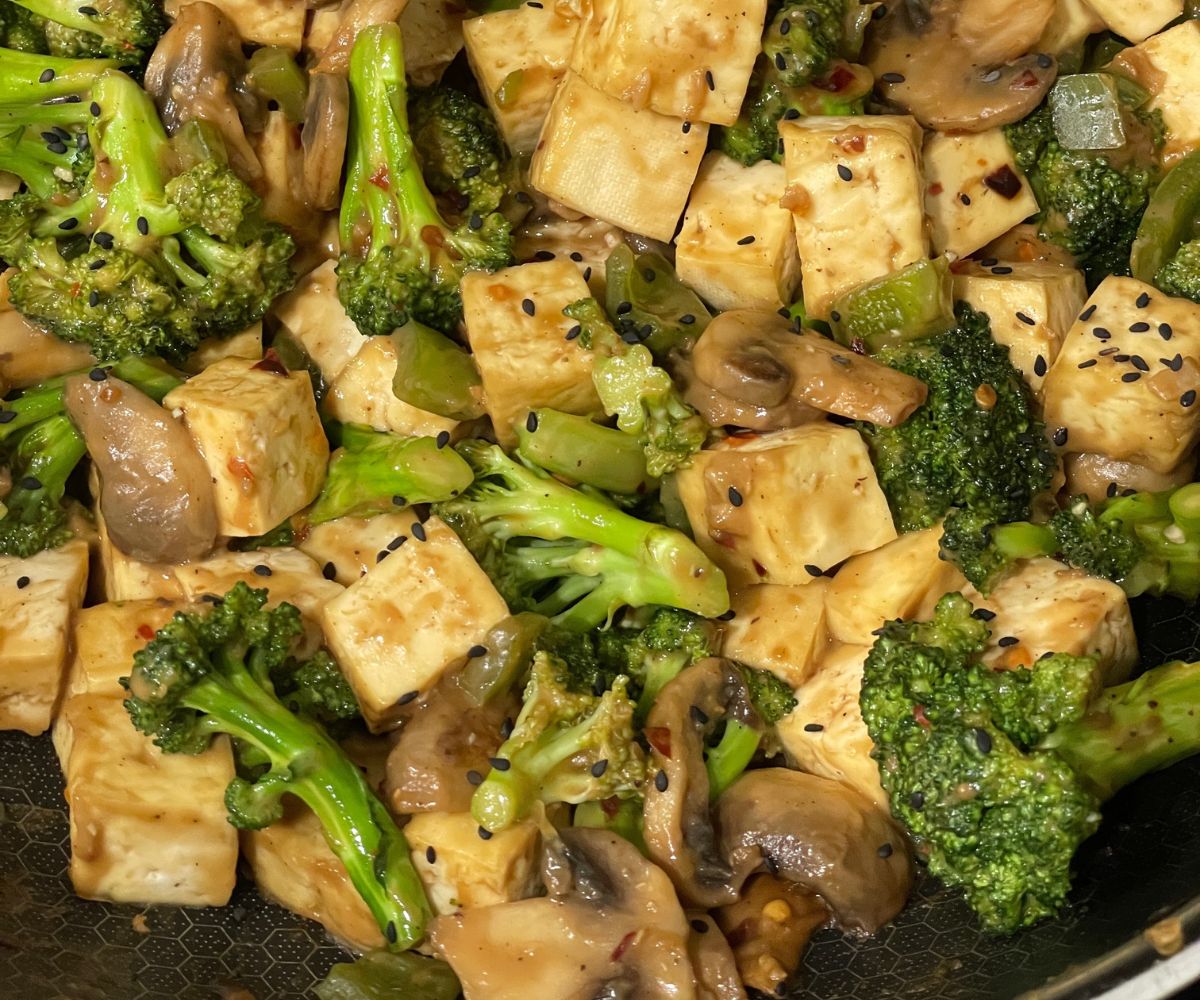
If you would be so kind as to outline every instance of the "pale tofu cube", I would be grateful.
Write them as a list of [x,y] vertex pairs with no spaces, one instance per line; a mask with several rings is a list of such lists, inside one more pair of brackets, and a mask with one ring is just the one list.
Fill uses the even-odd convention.
[[428,812],[414,815],[404,829],[411,851],[412,860],[421,878],[435,915],[444,915],[467,909],[514,901],[535,895],[539,885],[538,870],[541,836],[536,821],[526,820],[495,833],[486,842],[480,839],[478,822],[468,813]]
[[185,360],[181,367],[185,372],[196,374],[213,364],[226,358],[235,358],[259,360],[263,357],[263,328],[261,321],[243,331],[230,337],[214,337],[203,340]]
[[68,646],[72,620],[83,602],[88,570],[88,544],[77,540],[25,559],[0,555],[0,730],[20,730],[34,736],[45,731],[49,726],[68,662]]
[[[302,0],[209,0],[232,21],[244,42],[267,46],[278,46],[299,52],[304,36],[308,5]],[[173,20],[189,0],[165,0],[165,10]]]
[[85,346],[64,341],[42,330],[28,321],[9,305],[5,297],[6,279],[12,270],[0,275],[0,384],[12,389],[23,388],[66,373],[86,369],[95,364],[95,359]]
[[303,199],[304,149],[301,138],[301,126],[290,120],[283,110],[268,111],[263,130],[253,136],[254,151],[262,167],[262,176],[255,188],[262,200],[261,212],[264,218],[284,226],[294,234],[301,236],[301,242],[311,242],[323,220],[323,213],[312,211]]
[[841,643],[870,646],[874,641],[874,632],[887,621],[895,619],[925,619],[931,617],[937,601],[946,593],[958,590],[966,585],[965,579],[953,564],[939,558],[942,529],[938,526],[905,534],[878,549],[854,556],[839,569],[826,591],[826,611],[830,635]]
[[342,307],[337,291],[336,261],[328,260],[303,277],[291,291],[276,302],[273,313],[281,328],[303,347],[327,382],[332,382],[371,338],[361,333]]
[[777,725],[776,732],[790,763],[799,769],[849,785],[880,808],[888,810],[887,798],[881,786],[877,764],[871,756],[873,744],[861,714],[859,700],[864,664],[871,647],[858,645],[843,645],[835,647],[824,657],[811,677],[795,690],[797,707]]
[[565,207],[655,239],[669,241],[674,235],[706,147],[708,126],[644,110],[594,88],[574,72],[568,72],[549,110],[530,167],[530,185]]
[[[152,598],[175,599],[182,597],[183,591],[176,575],[174,566],[143,562],[123,553],[111,540],[98,502],[93,509],[98,538],[97,551],[99,570],[99,592],[106,601],[134,601]],[[98,481],[93,466],[93,496],[99,496]]]
[[373,732],[385,729],[396,721],[397,703],[407,695],[430,690],[448,669],[464,661],[469,648],[483,641],[490,629],[510,613],[488,577],[453,531],[435,516],[417,530],[415,522],[409,526],[408,540],[322,609],[325,638],[356,693],[363,714]]
[[774,310],[791,303],[800,280],[800,265],[791,213],[779,205],[787,182],[784,167],[766,160],[748,168],[715,150],[702,163],[676,243],[676,266],[679,277],[719,311],[742,308]]
[[1164,295],[1153,287],[1128,277],[1110,276],[1097,288],[1064,340],[1061,351],[1044,384],[1045,422],[1050,429],[1067,428],[1066,452],[1098,454],[1143,465],[1158,473],[1169,473],[1200,439],[1200,408],[1195,405],[1200,383],[1200,304]]
[[1090,35],[1104,30],[1105,23],[1086,0],[1057,0],[1055,10],[1034,50],[1059,55],[1075,48]]
[[805,309],[812,318],[827,319],[835,299],[845,292],[927,257],[929,250],[923,206],[924,187],[920,155],[922,132],[914,118],[903,116],[815,117],[780,123],[787,183],[783,204],[792,210],[802,271]]
[[1088,294],[1082,272],[1047,262],[1015,262],[1004,266],[1009,273],[996,274],[990,269],[971,264],[953,278],[954,299],[968,302],[975,309],[988,315],[993,340],[1009,349],[1010,359],[1036,394],[1040,395],[1045,377],[1057,358],[1064,339],[1082,309]]
[[1092,7],[1110,30],[1131,42],[1138,43],[1155,34],[1172,21],[1180,17],[1184,11],[1184,0],[1087,0],[1088,4]]
[[[891,515],[861,436],[854,430],[824,422],[744,439],[731,438],[695,455],[691,466],[676,474],[676,485],[698,544],[725,572],[733,589],[758,583],[803,585],[853,554],[875,549],[897,537]],[[781,517],[780,503],[801,514]]]
[[405,68],[407,74],[414,83],[423,87],[436,83],[463,47],[463,22],[468,9],[455,0],[409,0],[399,20],[403,36]]
[[317,412],[309,374],[303,370],[284,375],[258,367],[251,359],[225,358],[167,394],[163,402],[167,409],[179,411],[209,468],[214,486],[219,533],[228,536],[255,536],[267,532],[314,500],[324,480],[329,454],[328,444]]
[[270,899],[289,910],[321,924],[332,937],[355,950],[362,951],[385,947],[384,938],[366,903],[354,887],[343,864],[326,842],[320,821],[308,807],[294,798],[286,798],[284,819],[261,830],[241,833],[242,851],[252,871],[257,889]]
[[693,0],[687,4],[663,0],[593,0],[584,7],[585,14],[572,57],[572,69],[597,89],[642,108],[693,121],[730,125],[737,120],[760,46],[767,5],[765,0]]
[[184,603],[155,600],[137,600],[99,604],[82,610],[77,615],[73,634],[74,651],[65,691],[65,698],[86,694],[100,694],[119,699],[126,697],[124,690],[118,683],[119,679],[131,673],[134,654],[152,639],[156,631],[168,622],[175,612],[185,607]]
[[934,132],[926,141],[923,152],[925,183],[925,211],[931,223],[933,251],[938,254],[949,252],[956,257],[965,257],[1038,212],[1039,207],[1030,185],[1018,166],[1002,130],[997,128],[982,133],[964,134]]
[[392,387],[397,365],[396,346],[390,337],[370,337],[329,386],[323,405],[327,415],[341,422],[367,425],[378,431],[384,431],[403,436],[436,436],[442,432],[452,432],[459,426],[457,421],[415,407],[397,398]]
[[486,407],[500,443],[508,448],[516,444],[515,426],[533,409],[547,407],[579,415],[597,415],[603,412],[592,381],[592,352],[565,335],[576,323],[562,314],[565,307],[592,294],[576,267],[567,259],[522,264],[493,273],[471,272],[463,277],[462,293],[467,334],[482,380]]
[[1113,64],[1116,70],[1131,77],[1152,94],[1148,108],[1161,111],[1166,131],[1166,138],[1162,154],[1165,165],[1169,168],[1189,153],[1200,147],[1200,21],[1188,20],[1119,54]]
[[481,91],[507,145],[515,156],[532,154],[556,90],[567,70],[580,21],[566,4],[549,3],[535,7],[525,4],[515,9],[498,11],[469,19],[462,24],[468,60]]
[[769,670],[793,687],[799,686],[810,676],[828,643],[825,604],[825,595],[829,581],[823,577],[803,586],[756,585],[733,594],[731,605],[734,616],[725,629],[721,655],[756,668]]
[[109,694],[84,694],[67,699],[54,726],[54,740],[66,781],[65,796],[69,810],[71,854],[69,873],[76,893],[85,898],[121,903],[190,906],[222,906],[228,901],[236,880],[237,832],[228,822],[224,802],[225,789],[235,775],[231,749],[226,737],[220,737],[201,755],[165,754],[134,728],[120,698]]
[[1121,587],[1045,557],[1024,563],[1019,569],[1002,580],[985,599],[971,593],[974,604],[992,610],[996,617],[987,623],[992,636],[982,661],[995,669],[1012,669],[1032,666],[1043,654],[1054,652],[1095,657],[1105,686],[1126,681],[1139,655],[1127,597]]
[[381,553],[389,551],[387,546],[399,538],[408,536],[415,517],[411,510],[405,509],[365,518],[357,517],[343,517],[308,528],[297,540],[297,547],[321,567],[322,576],[349,587],[367,573],[379,560]]

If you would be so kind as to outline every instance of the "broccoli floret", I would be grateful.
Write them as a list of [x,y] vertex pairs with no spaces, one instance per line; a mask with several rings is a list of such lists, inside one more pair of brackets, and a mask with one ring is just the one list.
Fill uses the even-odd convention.
[[778,79],[784,86],[799,87],[825,74],[842,47],[846,13],[846,0],[803,0],[797,3],[785,3],[766,27],[763,39],[763,53],[778,73]]
[[498,832],[524,817],[535,801],[578,803],[634,793],[645,778],[645,757],[634,737],[633,719],[635,706],[626,693],[627,678],[617,677],[610,688],[599,695],[572,692],[559,681],[564,668],[543,650],[537,654],[512,733],[498,749],[491,770],[472,798],[471,814],[484,829]]
[[1049,487],[1055,464],[1029,388],[1008,357],[1008,350],[992,341],[987,317],[960,303],[956,328],[930,339],[905,343],[879,353],[876,359],[928,384],[928,401],[894,429],[861,424],[878,476],[900,532],[927,528],[955,508],[971,512],[986,523],[1021,520],[1031,516],[1034,499]]
[[[89,175],[94,164],[86,133],[73,133],[59,126],[43,131],[29,127],[19,127],[5,131],[0,129],[0,170],[13,174],[24,182],[27,192],[32,195],[30,211],[32,226],[32,215],[41,201],[61,191],[67,192]],[[0,242],[0,257],[6,244]],[[17,249],[23,245],[23,238]]]
[[419,168],[408,116],[403,45],[399,26],[390,24],[367,28],[358,35],[351,57],[350,76],[352,119],[345,190],[341,210],[341,256],[338,266],[338,296],[362,333],[385,335],[413,319],[446,333],[453,331],[463,314],[459,285],[464,271],[475,269],[493,270],[511,263],[511,226],[501,213],[471,214],[464,224],[451,228],[443,218]]
[[1052,653],[1030,668],[996,672],[978,662],[989,632],[962,594],[949,594],[940,600],[932,622],[889,622],[866,659],[860,703],[893,815],[906,825],[932,874],[963,890],[984,927],[994,931],[1014,931],[1058,912],[1069,892],[1071,860],[1079,844],[1098,828],[1100,803],[1135,778],[1200,751],[1200,731],[1190,714],[1200,694],[1200,664],[1168,664],[1149,671],[1134,681],[1101,692],[1100,673],[1094,658]]
[[475,471],[476,480],[459,498],[437,505],[436,512],[459,534],[514,609],[536,611],[573,630],[588,630],[607,621],[621,606],[665,605],[712,618],[728,610],[728,592],[723,574],[690,539],[675,530],[631,517],[597,493],[577,491],[508,457],[499,447],[468,440],[457,449]]
[[0,0],[0,45],[7,49],[31,53],[45,53],[49,51],[43,21],[11,0]]
[[748,667],[742,669],[751,703],[765,724],[774,726],[793,710],[797,704],[792,688],[784,681],[770,671]]
[[314,719],[288,711],[278,696],[271,675],[286,669],[294,683],[316,682],[317,690],[289,696],[296,704],[336,713],[343,709],[336,684],[330,684],[332,661],[288,666],[304,631],[299,611],[288,603],[266,611],[267,590],[254,590],[239,581],[208,614],[178,612],[134,658],[130,675],[120,680],[130,696],[124,701],[134,725],[166,753],[200,754],[222,732],[233,738],[241,760],[258,764],[262,773],[252,780],[239,776],[229,785],[225,799],[232,825],[257,830],[278,820],[282,814],[282,796],[293,795],[307,804],[322,821],[327,843],[342,864],[394,949],[403,950],[420,940],[430,914],[422,885],[411,863],[405,838],[362,774]]
[[1169,261],[1160,269],[1155,277],[1155,285],[1169,295],[1187,298],[1200,303],[1200,239],[1184,243]]
[[1024,521],[997,525],[987,512],[955,510],[946,518],[940,543],[940,556],[955,563],[967,579],[982,593],[987,594],[1018,560],[1054,554],[1054,541],[1048,527]]
[[597,392],[606,413],[617,418],[617,427],[638,439],[644,449],[647,470],[651,476],[658,477],[686,466],[694,453],[702,448],[708,432],[708,425],[686,402],[666,371],[655,364],[651,350],[637,341],[636,335],[621,337],[612,326],[599,303],[590,297],[571,304],[563,312],[580,325],[579,343],[596,354],[591,375]]
[[0,200],[0,261],[7,262],[18,260],[30,240],[33,228],[40,214],[43,202],[41,198],[31,193],[21,192],[8,199]]
[[103,56],[118,59],[124,65],[141,65],[170,25],[160,0],[91,0],[90,4],[81,5],[73,0],[8,0],[32,15],[32,22],[40,31],[45,48],[30,51],[47,51],[59,57],[78,58]]

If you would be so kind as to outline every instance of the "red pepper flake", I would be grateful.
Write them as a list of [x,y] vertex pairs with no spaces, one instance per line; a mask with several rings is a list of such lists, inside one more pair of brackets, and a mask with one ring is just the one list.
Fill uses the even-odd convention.
[[638,931],[631,931],[624,936],[612,953],[611,960],[615,962],[620,961],[623,955],[633,943],[637,935]]
[[141,624],[137,630],[137,635],[144,640],[149,641],[154,637],[154,630],[147,624]]
[[756,560],[752,560],[755,571],[761,577],[765,577],[767,574],[767,570],[761,563]]
[[840,137],[837,141],[839,148],[848,153],[862,153],[865,149],[866,143],[865,138],[860,132],[852,135]]
[[719,529],[710,531],[710,535],[713,541],[721,546],[733,550],[736,546],[736,536],[728,532]]
[[931,729],[931,724],[926,715],[923,704],[915,704],[913,710],[913,715],[918,725],[925,729]]
[[1022,187],[1020,179],[1006,163],[984,178],[984,184],[991,190],[996,192],[1006,199],[1011,200],[1019,195]]
[[289,371],[277,353],[274,348],[269,348],[265,353],[261,361],[260,361],[253,366],[253,370],[260,370],[285,377],[289,375]]
[[644,730],[647,741],[654,750],[668,759],[672,759],[672,749],[671,730],[666,727],[648,727]]
[[243,480],[243,488],[247,488],[254,481],[255,477],[253,471],[245,460],[238,456],[231,456],[227,462],[227,468],[230,473]]
[[1011,85],[1011,89],[1032,89],[1040,85],[1039,77],[1030,70],[1027,70],[1016,78]]
[[856,337],[851,338],[850,347],[851,351],[858,355],[864,356],[868,353],[865,341],[862,337]]
[[600,804],[603,812],[608,819],[614,818],[618,813],[621,806],[621,799],[614,795],[602,800]]
[[422,228],[421,233],[421,239],[426,245],[439,248],[445,245],[445,235],[441,228],[435,225],[427,225]]
[[939,195],[944,191],[943,185],[939,182],[935,182],[929,186],[928,191],[929,194],[934,196]]
[[855,80],[854,74],[844,66],[838,66],[828,76],[812,81],[812,86],[827,92],[836,93],[843,91]]
[[369,178],[369,183],[384,191],[390,191],[390,176],[386,165],[380,165],[374,173]]
[[78,282],[74,282],[70,287],[70,294],[72,298],[76,298],[80,295],[81,291],[81,284]]

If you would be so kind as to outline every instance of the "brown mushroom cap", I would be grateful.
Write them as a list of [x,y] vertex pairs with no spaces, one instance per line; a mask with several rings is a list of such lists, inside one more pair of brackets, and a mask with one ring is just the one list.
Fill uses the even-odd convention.
[[689,911],[688,916],[690,931],[688,942],[688,951],[696,981],[698,1000],[746,1000],[746,992],[733,951],[714,918],[701,911]]
[[350,110],[349,86],[345,76],[325,73],[313,73],[310,77],[310,84],[301,139],[303,154],[302,190],[305,203],[315,210],[331,210],[337,207],[341,192],[341,178],[347,144]]
[[314,69],[315,73],[345,76],[349,70],[350,54],[357,36],[364,28],[380,24],[393,23],[398,20],[408,4],[408,0],[344,0],[340,9],[338,26],[323,51]]

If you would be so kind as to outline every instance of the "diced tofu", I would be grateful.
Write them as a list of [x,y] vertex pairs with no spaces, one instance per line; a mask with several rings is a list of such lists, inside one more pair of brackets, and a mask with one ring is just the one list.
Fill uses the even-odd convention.
[[[574,72],[568,72],[552,103],[530,165],[530,184],[540,192],[569,208],[654,239],[669,241],[673,236],[706,147],[708,126],[643,110],[594,88]],[[578,153],[586,148],[587,157]]]
[[[982,662],[997,669],[1029,667],[1048,651],[1096,657],[1106,686],[1124,681],[1137,661],[1138,650],[1127,598],[1119,585],[1099,579],[1051,559],[1036,559],[1023,564],[1019,570],[1002,580],[985,599],[972,593],[973,603],[996,612],[989,624],[991,640]],[[1012,637],[1019,642],[1001,645],[1000,640]]]
[[[303,41],[308,5],[300,0],[209,0],[233,22],[244,42],[267,46],[279,46],[298,52]],[[189,0],[165,0],[165,10],[172,20]]]
[[767,6],[765,0],[693,0],[687,4],[663,0],[593,0],[584,6],[585,15],[573,53],[572,68],[593,87],[642,108],[693,121],[730,125],[737,120],[760,47]]
[[1200,439],[1200,407],[1194,406],[1200,385],[1200,305],[1162,294],[1153,287],[1128,277],[1110,276],[1097,288],[1087,305],[1067,335],[1059,355],[1044,384],[1045,422],[1049,428],[1067,428],[1066,452],[1098,454],[1143,465],[1159,473],[1169,473]]
[[419,86],[430,86],[439,80],[446,68],[463,48],[463,24],[466,8],[454,0],[409,0],[399,20],[403,36],[406,74]]
[[516,444],[515,425],[522,422],[529,411],[542,406],[582,415],[595,415],[603,412],[592,381],[592,352],[564,336],[575,322],[562,314],[565,307],[591,294],[577,268],[567,259],[517,265],[494,273],[472,272],[465,275],[462,284],[464,316],[470,343],[482,380],[486,406],[500,443],[508,448]]
[[925,211],[931,222],[933,251],[939,254],[948,252],[957,257],[965,257],[1038,212],[1039,207],[1031,187],[1018,166],[1002,130],[997,128],[982,133],[962,134],[934,132],[926,142],[923,151],[925,182]]
[[766,160],[747,168],[716,150],[705,157],[692,192],[677,241],[676,265],[679,277],[718,310],[745,308],[774,310],[792,302],[800,279],[800,265],[791,213],[779,205],[787,181],[783,166]]
[[82,897],[122,903],[220,907],[228,901],[236,880],[237,832],[227,821],[224,800],[225,788],[235,775],[229,742],[222,736],[202,755],[164,754],[133,727],[120,698],[109,694],[82,694],[67,700],[55,724],[54,739],[66,781],[65,795],[70,815],[71,859],[69,873],[76,892]]
[[870,650],[870,646],[842,645],[834,648],[825,656],[812,676],[795,691],[798,706],[776,726],[776,731],[791,764],[803,770],[849,785],[881,808],[887,810],[887,799],[880,783],[877,764],[870,756],[873,744],[861,715],[859,700],[864,662]]
[[292,336],[305,350],[321,372],[326,382],[332,382],[371,338],[359,332],[355,324],[346,313],[338,298],[336,275],[336,261],[328,260],[299,280],[294,289],[276,303],[273,312],[282,329]]
[[800,686],[811,674],[828,643],[825,607],[825,594],[829,581],[823,578],[802,586],[756,585],[735,593],[732,600],[733,618],[726,627],[721,655],[756,668],[769,670],[793,687]]
[[1055,11],[1034,50],[1058,55],[1075,48],[1089,35],[1104,30],[1104,22],[1086,0],[1057,0]]
[[0,730],[18,729],[34,736],[48,729],[66,669],[71,622],[83,601],[88,569],[88,545],[81,541],[73,541],[57,549],[45,551],[26,559],[0,555]]
[[241,838],[242,850],[251,868],[257,888],[269,898],[291,911],[319,923],[337,940],[359,951],[385,947],[383,936],[368,907],[351,882],[345,867],[328,846],[319,820],[307,806],[293,798],[287,798],[283,820],[261,830],[243,832]]
[[410,524],[408,540],[323,608],[323,623],[327,642],[354,689],[367,722],[374,732],[387,728],[395,721],[397,703],[407,694],[429,690],[450,667],[463,661],[469,648],[485,639],[487,632],[510,612],[487,576],[452,530],[435,516],[423,524],[424,542]]
[[436,436],[443,431],[454,432],[459,422],[420,409],[397,398],[393,390],[393,380],[397,366],[396,347],[390,337],[371,337],[345,366],[329,387],[324,402],[325,413],[344,423],[364,424],[378,430],[405,436]]
[[185,360],[182,366],[183,370],[192,374],[197,374],[205,368],[225,358],[237,358],[259,360],[263,355],[263,328],[261,321],[243,331],[230,337],[212,337],[201,341],[197,348]]
[[564,4],[552,3],[535,7],[525,4],[511,10],[501,10],[464,21],[463,28],[467,57],[483,96],[510,150],[517,156],[532,154],[556,90],[567,70],[579,25],[578,17]]
[[263,534],[311,502],[320,491],[329,457],[328,444],[318,416],[309,374],[301,370],[284,376],[258,367],[251,359],[225,358],[170,392],[163,401],[168,409],[179,410],[212,475],[220,535],[251,536]]
[[[724,570],[733,588],[760,583],[802,585],[848,557],[884,545],[897,537],[891,515],[861,436],[854,430],[823,422],[749,438],[731,438],[697,454],[689,467],[676,474],[677,487],[699,546]],[[781,499],[798,515],[779,517]]]
[[905,534],[879,549],[854,556],[839,569],[826,591],[826,610],[830,635],[841,643],[870,646],[874,641],[874,632],[886,621],[894,619],[922,619],[930,617],[937,602],[944,594],[963,588],[967,583],[954,565],[939,558],[942,529],[938,526]]
[[6,277],[11,271],[0,275],[0,383],[10,388],[23,388],[66,373],[88,368],[96,362],[87,348],[82,345],[69,343],[47,333],[25,320],[23,316],[11,307],[5,297]]
[[812,318],[827,319],[835,299],[842,293],[928,256],[920,155],[922,131],[914,119],[902,116],[818,117],[782,122],[779,129],[784,143],[787,186],[782,204],[792,210],[802,268],[805,309]]
[[1086,0],[1111,31],[1134,43],[1141,42],[1181,16],[1184,11],[1184,0]]
[[379,554],[396,538],[409,535],[415,517],[410,509],[406,509],[365,518],[355,517],[343,517],[311,527],[297,541],[297,547],[321,567],[322,575],[344,586],[350,586],[367,573],[379,560]]
[[82,609],[77,616],[73,633],[74,651],[65,690],[65,698],[86,694],[101,694],[120,699],[124,699],[125,693],[118,683],[119,678],[130,674],[134,656],[175,613],[185,607],[185,603],[159,600],[136,600],[120,602],[109,602]]
[[534,895],[538,884],[538,858],[541,838],[537,823],[525,820],[496,833],[485,842],[480,839],[478,822],[468,813],[429,813],[416,814],[403,829],[410,846],[412,859],[423,882],[433,910],[438,915],[450,914],[460,910],[513,901]]
[[[301,139],[301,126],[290,120],[283,110],[268,111],[262,131],[252,136],[254,151],[262,168],[262,175],[255,188],[262,200],[262,215],[266,219],[284,226],[298,237],[297,243],[314,243],[325,218],[324,213],[312,211],[303,198],[304,148]],[[298,262],[293,258],[292,266],[296,267]]]
[[1200,146],[1200,21],[1188,20],[1121,53],[1114,59],[1114,68],[1131,77],[1152,94],[1149,109],[1161,110],[1166,131],[1166,139],[1162,155],[1167,168]]
[[[183,591],[175,572],[175,566],[142,562],[124,553],[112,543],[98,502],[93,509],[98,537],[97,550],[99,569],[99,591],[106,601],[134,601],[152,598],[174,599],[182,597]],[[99,496],[98,481],[93,467],[93,496]]]
[[1045,376],[1056,360],[1065,337],[1081,311],[1088,294],[1082,272],[1045,262],[1015,262],[1004,266],[1010,273],[997,274],[972,262],[954,276],[954,298],[966,302],[989,317],[992,335],[998,343],[1009,348],[1011,360],[1036,394],[1040,395]]

